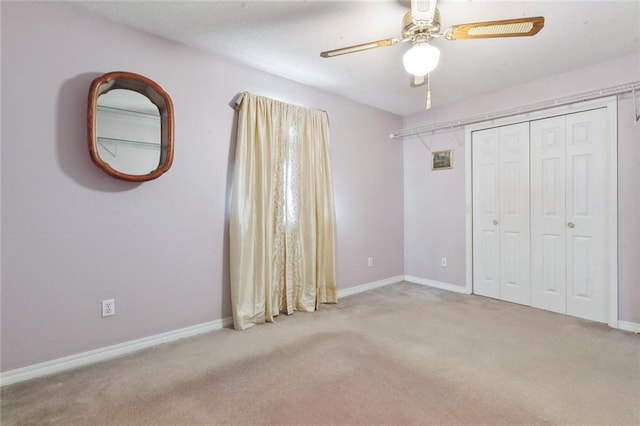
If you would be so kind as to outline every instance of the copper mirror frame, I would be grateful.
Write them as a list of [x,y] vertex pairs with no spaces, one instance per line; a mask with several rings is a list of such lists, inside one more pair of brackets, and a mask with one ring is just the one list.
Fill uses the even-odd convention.
[[[88,104],[88,133],[90,157],[97,166],[110,176],[127,181],[142,182],[156,179],[167,171],[172,166],[174,149],[174,121],[173,104],[168,94],[155,82],[141,75],[129,72],[115,71],[103,75],[95,79],[92,83],[89,91]],[[161,144],[159,162],[157,168],[145,174],[136,175],[123,172],[113,168],[101,158],[98,152],[98,140],[96,124],[98,108],[98,100],[99,96],[115,89],[123,89],[137,92],[148,98],[159,110],[161,127],[160,134]]]

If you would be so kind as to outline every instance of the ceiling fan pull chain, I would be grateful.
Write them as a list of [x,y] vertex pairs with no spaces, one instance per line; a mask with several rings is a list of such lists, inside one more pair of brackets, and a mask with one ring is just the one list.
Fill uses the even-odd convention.
[[429,110],[431,107],[431,99],[430,80],[430,74],[428,74],[426,75],[427,87],[426,106],[426,110]]
[[636,93],[637,88],[634,88],[633,91],[634,113],[635,111],[635,125],[638,125],[640,122],[640,115],[638,109],[638,97]]

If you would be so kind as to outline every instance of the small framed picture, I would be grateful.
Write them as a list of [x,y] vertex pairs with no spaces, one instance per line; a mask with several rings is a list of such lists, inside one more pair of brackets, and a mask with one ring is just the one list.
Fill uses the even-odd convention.
[[436,170],[451,169],[453,166],[453,150],[447,150],[443,151],[438,151],[432,152],[432,170]]

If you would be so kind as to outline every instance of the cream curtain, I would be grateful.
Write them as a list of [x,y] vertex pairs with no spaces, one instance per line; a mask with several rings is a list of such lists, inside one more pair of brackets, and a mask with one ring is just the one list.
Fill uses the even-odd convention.
[[246,93],[241,102],[239,110],[230,220],[230,270],[232,309],[235,329],[242,330],[267,321],[271,322],[281,311],[291,314],[295,311],[313,312],[320,303],[336,303],[334,239],[334,209],[330,171],[328,118],[326,112],[309,109]]

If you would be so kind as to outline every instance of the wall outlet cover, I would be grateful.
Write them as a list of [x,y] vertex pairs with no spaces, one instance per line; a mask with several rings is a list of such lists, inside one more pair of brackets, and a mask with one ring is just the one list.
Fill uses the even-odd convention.
[[102,300],[102,318],[115,315],[115,300],[113,299]]

